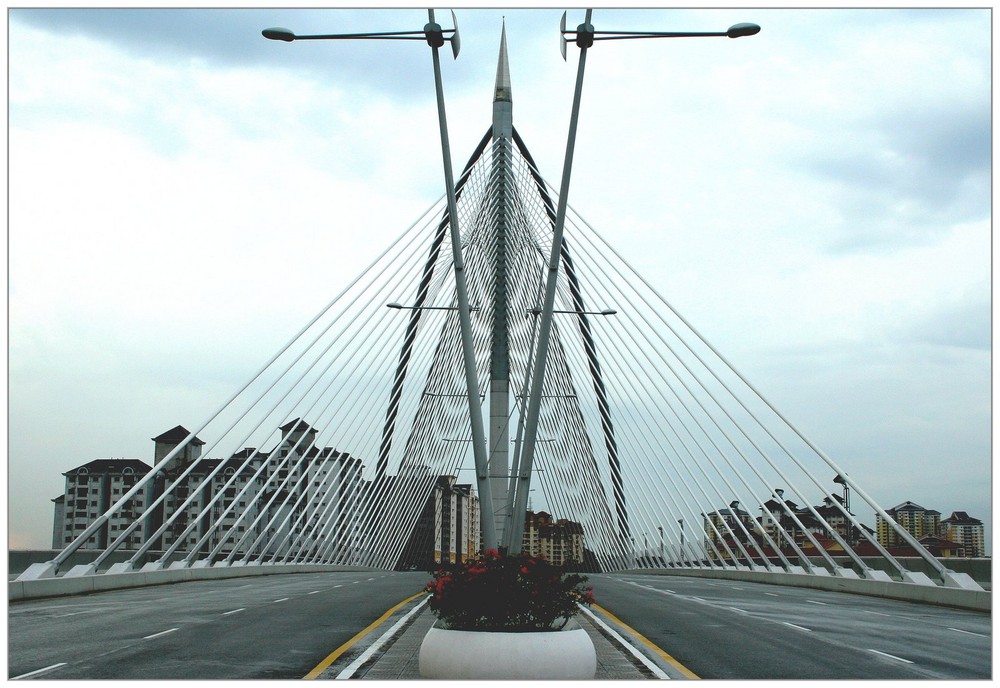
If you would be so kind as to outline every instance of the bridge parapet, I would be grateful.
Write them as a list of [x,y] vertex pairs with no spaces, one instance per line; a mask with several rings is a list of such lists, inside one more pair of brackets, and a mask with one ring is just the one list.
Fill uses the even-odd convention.
[[196,580],[205,580],[265,575],[357,571],[375,571],[371,568],[328,565],[305,565],[301,564],[271,565],[252,564],[238,567],[171,568],[152,571],[135,571],[127,573],[117,573],[39,578],[32,580],[17,580],[8,582],[8,601],[85,594],[110,590],[157,585]]
[[788,573],[751,571],[746,569],[691,568],[675,569],[655,569],[632,569],[631,573],[672,576],[685,576],[751,582],[834,591],[979,611],[992,612],[991,591],[886,580],[876,580],[853,577],[808,575]]

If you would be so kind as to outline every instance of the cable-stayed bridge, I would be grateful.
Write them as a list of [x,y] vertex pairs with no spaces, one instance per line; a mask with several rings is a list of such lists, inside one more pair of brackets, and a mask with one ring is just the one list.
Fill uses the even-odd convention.
[[[734,572],[982,590],[969,576],[948,570],[901,527],[859,485],[776,408],[588,223],[567,204],[566,185],[550,186],[513,123],[514,94],[505,42],[501,37],[492,122],[443,198],[428,208],[203,423],[178,437],[164,438],[156,463],[146,475],[122,476],[120,497],[51,561],[28,568],[19,581],[177,570],[334,566],[406,569],[420,551],[442,550],[429,533],[448,526],[459,556],[490,546],[521,548],[526,507],[537,501],[554,515],[581,527],[587,566],[606,572],[639,568],[723,575]],[[901,561],[856,514],[862,507],[879,514],[920,564],[919,569]],[[442,478],[468,491],[470,507],[461,513],[427,506]],[[457,56],[457,29],[447,40],[432,18],[426,38],[435,50],[449,39]],[[576,32],[583,67],[590,17]],[[87,563],[68,566],[82,551],[94,555]]]

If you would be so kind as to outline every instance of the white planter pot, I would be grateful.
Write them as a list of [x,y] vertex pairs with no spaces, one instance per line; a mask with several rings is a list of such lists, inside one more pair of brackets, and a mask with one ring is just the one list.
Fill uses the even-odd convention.
[[564,629],[557,631],[535,632],[487,632],[451,630],[433,627],[427,633],[421,645],[419,656],[419,670],[421,677],[428,679],[515,680],[546,680],[593,679],[596,673],[596,650],[586,631],[571,620]]

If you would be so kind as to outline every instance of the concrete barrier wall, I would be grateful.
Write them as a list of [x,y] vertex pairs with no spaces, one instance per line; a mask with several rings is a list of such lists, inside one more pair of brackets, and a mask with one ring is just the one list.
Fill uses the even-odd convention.
[[991,592],[971,590],[897,582],[887,582],[806,574],[776,573],[731,569],[634,569],[632,573],[672,576],[683,576],[751,582],[835,591],[980,611],[991,612]]
[[[988,558],[939,558],[938,560],[949,570],[959,573],[966,573],[978,583],[987,586],[991,586],[992,580],[992,560]],[[931,565],[921,557],[897,557],[897,559],[905,569],[915,572],[922,572],[934,580],[936,573]],[[881,557],[862,557],[863,561],[872,568],[892,573],[892,569],[887,561]],[[844,566],[850,565],[846,557],[839,562]]]
[[86,594],[109,590],[165,584],[194,580],[206,580],[264,575],[359,571],[365,572],[376,570],[370,568],[322,565],[275,565],[266,564],[235,567],[181,569],[115,574],[102,574],[89,576],[48,578],[26,581],[8,581],[8,601]]
[[[11,550],[8,554],[8,574],[19,574],[23,572],[33,563],[44,563],[52,560],[59,554],[60,550]],[[61,567],[62,571],[67,571],[77,565],[91,563],[100,555],[103,550],[76,550]],[[103,563],[101,570],[105,570],[113,564],[127,561],[135,553],[127,551],[116,551],[109,556],[107,561]],[[148,561],[154,561],[162,554],[158,552],[152,552],[141,558],[138,564],[139,568]]]

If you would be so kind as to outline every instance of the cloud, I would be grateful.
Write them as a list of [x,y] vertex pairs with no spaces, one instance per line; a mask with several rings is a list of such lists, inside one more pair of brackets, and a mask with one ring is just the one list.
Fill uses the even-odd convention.
[[991,335],[991,301],[986,296],[988,290],[982,289],[975,292],[959,302],[940,307],[927,315],[925,320],[914,324],[910,332],[914,340],[941,346],[990,351],[992,342]]
[[[296,72],[313,81],[337,81],[350,85],[353,95],[359,102],[373,96],[389,96],[403,102],[424,102],[432,85],[430,62],[424,41],[313,41],[288,44],[269,41],[261,36],[262,29],[279,25],[302,35],[311,34],[422,30],[428,18],[424,8],[381,10],[377,8],[310,9],[296,8],[248,9],[50,9],[18,8],[10,10],[12,24],[33,27],[65,37],[88,39],[114,45],[134,59],[151,62],[200,61],[211,69],[277,69]],[[494,69],[502,17],[496,12],[458,11],[463,46],[491,46],[491,50],[462,49],[463,70],[450,69],[452,59],[449,49],[442,53],[451,89],[483,84],[479,71]],[[544,33],[555,50],[559,11],[516,10],[509,13],[511,47]],[[438,10],[435,20],[446,29],[452,28],[450,12]],[[426,69],[414,78],[414,61],[426,59]],[[270,92],[273,97],[283,97],[284,90],[279,87]]]

